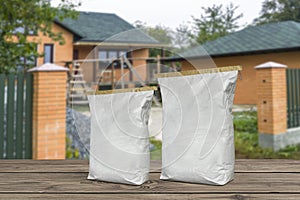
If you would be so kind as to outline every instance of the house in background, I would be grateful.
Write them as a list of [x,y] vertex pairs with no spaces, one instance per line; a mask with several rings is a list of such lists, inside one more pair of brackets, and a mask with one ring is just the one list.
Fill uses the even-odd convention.
[[251,26],[239,31],[206,43],[186,51],[182,53],[180,58],[178,57],[171,59],[171,61],[180,61],[182,66],[182,70],[187,70],[194,69],[194,66],[205,67],[212,67],[213,61],[217,67],[239,65],[243,66],[242,76],[242,80],[238,80],[235,97],[235,104],[256,104],[257,100],[256,89],[256,72],[254,67],[264,62],[272,61],[280,63],[288,66],[288,68],[300,68],[300,23],[292,21],[287,21],[255,26]]
[[[159,42],[154,39],[143,32],[134,28],[133,26],[121,18],[114,14],[90,12],[80,12],[77,19],[66,19],[62,21],[56,20],[53,24],[53,31],[62,33],[65,40],[65,44],[61,45],[57,42],[53,41],[41,33],[31,36],[34,39],[38,42],[38,47],[39,53],[44,53],[44,57],[37,59],[37,66],[49,62],[64,65],[75,60],[94,59],[92,60],[105,59],[109,60],[121,56],[121,55],[129,58],[142,57],[149,57],[149,48],[158,48],[162,46]],[[87,82],[97,82],[99,69],[106,68],[109,64],[109,62],[85,62],[83,65],[83,71],[84,77]],[[142,66],[146,66],[146,60],[131,60],[132,67]],[[146,67],[139,67],[137,71],[145,80],[147,71]],[[127,74],[129,69],[124,69]],[[121,66],[115,65],[116,69]]]

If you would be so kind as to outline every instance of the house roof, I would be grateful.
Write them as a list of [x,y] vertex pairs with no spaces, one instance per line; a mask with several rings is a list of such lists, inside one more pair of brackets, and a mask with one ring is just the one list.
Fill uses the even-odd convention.
[[196,47],[190,49],[181,53],[180,56],[186,58],[196,57],[208,55],[215,57],[221,56],[242,55],[260,53],[277,52],[296,49],[300,49],[300,23],[292,21],[285,21],[283,22],[272,23],[268,24],[255,26],[250,26],[240,31],[235,32],[223,37],[217,39],[213,41],[210,41]]
[[137,29],[133,26],[118,16],[114,14],[107,13],[87,12],[79,12],[79,15],[77,19],[73,19],[67,18],[62,21],[58,22],[61,25],[72,32],[80,36],[81,37],[75,37],[75,42],[86,42],[84,43],[93,42],[100,42],[125,43],[151,44],[159,44],[159,42],[154,39],[140,30]]

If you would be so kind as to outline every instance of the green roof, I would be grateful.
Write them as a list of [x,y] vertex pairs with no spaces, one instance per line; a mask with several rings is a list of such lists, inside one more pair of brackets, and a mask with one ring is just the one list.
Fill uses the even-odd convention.
[[190,49],[181,53],[180,56],[185,58],[192,57],[196,57],[208,55],[213,56],[224,56],[228,55],[249,54],[262,52],[266,52],[283,51],[289,49],[300,49],[300,23],[292,21],[286,21],[282,22],[272,23],[268,24],[255,26],[250,26],[240,31],[235,32],[223,37],[217,39],[213,41],[210,41],[196,47]]
[[69,18],[58,22],[58,23],[78,36],[74,38],[76,42],[100,42],[107,41],[105,42],[128,43],[151,44],[160,44],[156,40],[143,32],[137,29],[133,26],[118,16],[114,14],[107,13],[87,12],[79,12],[78,18],[74,20]]

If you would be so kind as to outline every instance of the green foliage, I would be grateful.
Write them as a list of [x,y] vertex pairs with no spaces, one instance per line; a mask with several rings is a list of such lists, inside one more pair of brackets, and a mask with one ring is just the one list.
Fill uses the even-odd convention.
[[249,112],[237,112],[233,114],[234,118],[234,127],[235,131],[243,132],[256,133],[257,131],[257,112],[251,111],[247,111]]
[[[173,31],[169,28],[161,25],[157,25],[154,27],[149,26],[145,23],[138,20],[134,22],[134,26],[139,29],[140,29],[155,39],[159,42],[164,45],[171,45],[173,40]],[[161,49],[150,49],[149,54],[150,57],[156,57],[157,55],[161,55],[162,51]],[[170,56],[171,54],[170,52],[166,51],[164,56]]]
[[134,26],[139,29],[140,29],[145,32],[152,37],[158,41],[163,44],[171,44],[172,42],[172,30],[169,28],[161,25],[157,25],[154,27],[149,26],[145,23],[138,20],[134,22]]
[[85,112],[89,112],[90,110],[89,105],[72,105],[70,108],[82,113]]
[[193,35],[192,31],[189,26],[189,25],[185,23],[181,23],[176,29],[173,39],[173,43],[174,47],[179,49],[179,51],[182,51],[196,44],[195,39],[195,38]]
[[274,22],[285,21],[289,20],[300,21],[300,1],[298,0],[265,0],[262,5],[262,8],[260,12],[260,16],[254,20],[254,24],[264,24]]
[[201,7],[205,14],[201,14],[200,18],[195,18],[197,17],[192,16],[193,20],[193,32],[194,32],[191,36],[195,38],[198,43],[202,44],[208,41],[214,40],[218,38],[226,35],[234,31],[239,28],[238,21],[243,15],[243,14],[236,15],[235,13],[239,6],[234,6],[231,2],[224,10],[222,5],[214,5],[211,7]]
[[[272,149],[268,149],[260,147],[258,143],[257,122],[257,113],[252,111],[248,111],[246,112],[238,112],[234,113],[235,140],[236,158],[241,159],[241,158],[256,159],[300,159],[300,145],[296,146],[289,146],[277,152],[272,151]],[[157,160],[161,159],[161,149],[162,145],[161,141],[151,138],[150,141],[154,146],[154,148],[151,152],[151,160]]]
[[281,158],[288,159],[300,159],[300,146],[289,146],[277,152],[275,152],[270,149],[263,148],[258,145],[258,135],[257,133],[253,133],[241,132],[236,131],[235,134],[235,141],[236,157],[238,158],[259,159],[283,159]]
[[158,25],[154,26],[156,27],[148,27],[147,29],[147,33],[154,38],[163,44],[171,44],[172,42],[172,34],[171,36],[172,31],[171,29],[164,26]]
[[152,151],[150,152],[150,156],[151,160],[160,160],[162,156],[162,142],[159,140],[155,140],[152,136],[150,139],[150,143],[154,145],[154,147]]
[[67,137],[66,140],[66,158],[69,159],[78,159],[79,157],[79,149],[76,149],[72,148],[72,141],[71,139]]
[[300,146],[289,146],[277,152],[272,151],[272,149],[268,149],[260,147],[258,143],[257,122],[257,112],[238,112],[234,113],[235,142],[236,156],[238,158],[262,159],[273,159],[277,158],[296,159],[300,159]]
[[72,0],[61,0],[61,1],[58,7],[51,7],[50,1],[44,0],[0,0],[0,73],[7,73],[16,71],[18,66],[23,66],[25,69],[33,66],[34,64],[35,57],[43,55],[38,54],[37,45],[40,39],[32,40],[27,39],[31,35],[35,35],[40,32],[44,35],[49,37],[55,41],[57,41],[61,44],[65,43],[62,33],[56,33],[52,32],[52,24],[56,18],[60,20],[69,17],[73,18],[77,15],[74,9],[81,4],[80,3]]

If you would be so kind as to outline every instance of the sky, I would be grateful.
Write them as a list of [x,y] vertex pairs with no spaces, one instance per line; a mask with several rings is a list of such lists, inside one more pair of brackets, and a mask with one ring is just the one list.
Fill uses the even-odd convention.
[[[130,23],[134,23],[135,21],[140,20],[150,26],[161,25],[174,29],[184,22],[187,23],[192,21],[191,15],[199,19],[201,12],[201,7],[206,7],[211,6],[214,4],[218,5],[220,4],[227,5],[231,3],[239,7],[236,12],[236,14],[243,13],[244,17],[240,19],[240,25],[250,24],[259,14],[263,0],[81,0],[82,6],[77,10],[110,13],[114,13]],[[52,0],[54,6],[60,0]]]

